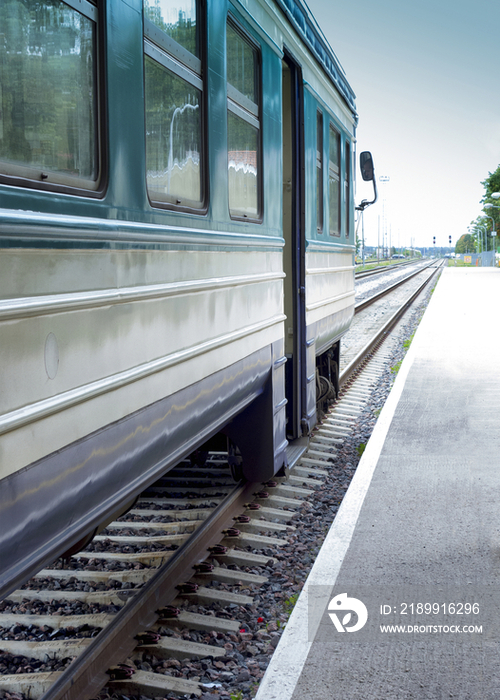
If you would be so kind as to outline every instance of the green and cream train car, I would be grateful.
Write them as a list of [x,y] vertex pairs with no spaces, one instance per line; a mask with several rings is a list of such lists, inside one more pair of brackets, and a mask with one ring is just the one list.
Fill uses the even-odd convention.
[[308,435],[316,421],[318,392],[331,395],[338,378],[339,340],[348,328],[354,311],[353,155],[356,118],[354,95],[336,58],[303,0],[6,0],[0,4],[0,504],[0,598],[45,563],[67,552],[174,464],[214,436],[224,434],[241,453],[246,478],[265,481],[295,458],[297,439]]

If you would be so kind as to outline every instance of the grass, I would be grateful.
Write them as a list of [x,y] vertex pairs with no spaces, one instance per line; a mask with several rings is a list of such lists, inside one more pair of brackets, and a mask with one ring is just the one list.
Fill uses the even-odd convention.
[[[403,348],[405,352],[405,355],[408,350],[414,337],[416,331],[414,331],[410,337],[403,342]],[[391,372],[396,375],[401,367],[402,361],[403,360],[399,360],[392,368],[391,366]]]
[[[470,267],[472,268],[477,267],[481,267],[481,265],[477,266],[475,262],[473,263],[467,263],[462,260],[458,259],[449,259],[448,262],[448,267]],[[499,265],[495,265],[496,268]]]
[[288,599],[284,601],[285,612],[289,614],[291,614],[292,611],[298,599],[300,593],[296,593],[291,595]]
[[401,367],[402,361],[403,360],[399,360],[392,368],[391,366],[391,372],[396,375],[399,371]]
[[448,267],[475,267],[476,265],[472,263],[465,263],[464,261],[457,259],[454,260],[450,259],[448,261]]

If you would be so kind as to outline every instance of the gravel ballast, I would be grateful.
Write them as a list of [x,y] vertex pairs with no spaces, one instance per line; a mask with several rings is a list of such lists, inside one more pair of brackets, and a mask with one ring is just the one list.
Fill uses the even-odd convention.
[[[352,479],[364,447],[369,439],[380,411],[391,389],[395,376],[393,369],[401,362],[407,349],[403,346],[414,334],[431,294],[429,289],[417,301],[388,341],[392,349],[377,386],[342,444],[337,447],[328,476],[322,476],[313,495],[302,503],[299,509],[290,512],[289,524],[296,528],[280,535],[287,543],[279,548],[254,551],[275,558],[276,563],[266,566],[246,568],[246,572],[268,576],[268,582],[260,586],[223,584],[216,582],[205,584],[211,587],[252,596],[254,603],[250,606],[185,603],[182,610],[238,620],[241,625],[238,633],[228,633],[185,630],[172,624],[161,627],[159,631],[164,635],[225,648],[225,655],[216,659],[159,660],[145,654],[129,659],[127,663],[141,670],[170,675],[199,682],[203,689],[201,700],[248,700],[254,696],[294,605]],[[50,638],[51,629],[23,629],[20,625],[14,630],[0,629],[0,639]],[[4,654],[0,661],[4,666],[3,673],[11,673],[16,661]],[[122,700],[127,696],[102,691],[100,698]],[[0,691],[0,699],[21,700],[21,695]],[[21,659],[18,666],[40,671],[31,660]],[[71,606],[59,606],[57,614],[71,614]],[[57,612],[51,605],[43,604],[45,612]],[[3,602],[0,609],[6,611],[15,607]],[[79,636],[93,635],[95,631],[81,630]],[[118,587],[116,583],[107,583],[106,588]],[[189,697],[171,694],[167,698]],[[99,605],[92,612],[102,611]],[[40,615],[42,603],[37,606]]]

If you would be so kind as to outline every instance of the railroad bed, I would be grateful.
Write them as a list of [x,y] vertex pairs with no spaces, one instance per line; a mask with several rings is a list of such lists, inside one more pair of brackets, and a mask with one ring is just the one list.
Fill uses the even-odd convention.
[[391,266],[379,269],[376,274],[374,273],[370,274],[366,273],[362,276],[356,274],[355,279],[355,294],[356,304],[380,291],[384,286],[405,278],[417,270],[422,269],[430,265],[435,264],[428,260],[420,260],[412,263],[406,263],[403,265]]
[[[257,511],[242,509],[250,521],[235,524],[240,533],[224,537],[228,552],[207,558],[214,568],[207,572],[192,571],[197,590],[180,589],[170,603],[180,612],[167,609],[150,628],[161,636],[158,641],[151,637],[122,659],[134,673],[131,678],[117,678],[130,672],[126,669],[112,669],[115,678],[102,693],[109,694],[180,697],[186,694],[243,692],[250,696],[263,673],[329,523],[333,518],[354,473],[359,442],[366,439],[367,424],[373,425],[373,405],[387,361],[379,359],[341,398],[311,441],[310,447],[288,481],[254,488],[254,493],[265,489],[267,497],[254,499],[262,507]],[[202,473],[197,465],[182,464],[148,492],[130,513],[112,525],[83,553],[40,574],[5,604],[0,618],[4,671],[15,665],[16,677],[0,676],[0,687],[39,697],[76,654],[102,629],[112,625],[112,615],[129,607],[132,593],[154,574],[159,563],[172,557],[189,535],[209,518],[213,509],[235,485],[224,455],[214,454],[209,457],[209,468]],[[50,678],[35,672],[47,666]],[[355,437],[362,425],[363,438]],[[368,411],[370,419],[359,420]]]
[[429,283],[437,272],[443,269],[443,261],[433,262],[426,261],[417,265],[408,266],[395,271],[396,275],[378,276],[377,289],[371,287],[369,293],[361,294],[361,299],[356,303],[355,314],[350,330],[343,336],[340,369],[344,372],[358,355],[363,355],[375,337],[382,336],[390,330],[395,320],[410,307],[425,285]]
[[[295,700],[312,697],[318,700],[398,700],[405,698],[478,698],[492,700],[499,697],[500,675],[498,668],[498,550],[500,473],[497,465],[500,446],[500,378],[496,370],[498,335],[485,300],[500,296],[500,271],[493,269],[445,269],[443,274],[362,457],[355,476],[296,605],[257,694],[257,700]],[[355,627],[351,634],[341,633]]]

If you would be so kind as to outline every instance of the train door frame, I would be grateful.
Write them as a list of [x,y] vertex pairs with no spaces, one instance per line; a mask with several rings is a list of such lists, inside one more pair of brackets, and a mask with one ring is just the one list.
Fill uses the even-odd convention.
[[[282,62],[282,108],[283,122],[282,126],[283,150],[283,235],[285,240],[284,259],[284,270],[286,274],[284,285],[284,306],[287,317],[285,324],[285,353],[287,357],[286,374],[287,422],[287,439],[294,440],[308,432],[307,409],[305,284],[305,247],[304,108],[302,72],[300,65],[285,47]],[[288,103],[291,113],[285,112]]]

